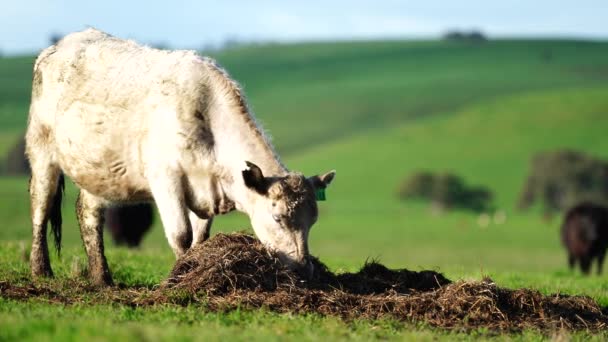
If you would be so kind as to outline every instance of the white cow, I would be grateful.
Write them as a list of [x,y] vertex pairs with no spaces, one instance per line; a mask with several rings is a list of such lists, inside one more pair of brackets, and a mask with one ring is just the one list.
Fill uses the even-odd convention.
[[32,276],[52,276],[46,238],[46,221],[50,220],[58,251],[60,247],[61,227],[60,207],[63,185],[63,174],[68,175],[81,190],[76,205],[82,238],[88,256],[91,281],[99,285],[112,283],[104,252],[102,229],[104,209],[112,203],[154,201],[158,207],[168,241],[177,257],[207,238],[213,217],[236,209],[249,215],[255,233],[263,243],[279,252],[285,262],[291,266],[308,265],[308,234],[318,215],[314,192],[326,187],[336,175],[334,171],[308,178],[299,173],[288,171],[279,159],[248,108],[239,86],[211,59],[199,56],[191,51],[163,51],[141,46],[132,41],[119,39],[94,29],[87,29],[67,36],[55,45],[44,50],[35,61],[31,103],[26,139],[26,152],[32,167],[30,187],[33,240],[31,255]]

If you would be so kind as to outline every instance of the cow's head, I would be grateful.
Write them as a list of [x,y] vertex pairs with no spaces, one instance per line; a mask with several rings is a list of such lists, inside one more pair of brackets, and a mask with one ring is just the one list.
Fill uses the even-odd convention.
[[325,189],[335,177],[335,171],[307,178],[299,173],[291,173],[283,177],[265,177],[259,167],[252,163],[246,162],[249,169],[242,172],[245,185],[254,192],[255,199],[250,217],[252,226],[259,239],[267,246],[277,251],[282,261],[292,268],[305,267],[312,273],[312,266],[308,258],[308,237],[310,229],[317,219],[318,211],[316,200],[317,191]]

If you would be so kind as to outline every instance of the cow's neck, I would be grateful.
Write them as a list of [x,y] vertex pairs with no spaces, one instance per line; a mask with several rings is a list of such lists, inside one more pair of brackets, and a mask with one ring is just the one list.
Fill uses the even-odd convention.
[[247,168],[245,161],[249,161],[259,166],[266,177],[276,177],[285,176],[288,172],[277,156],[272,146],[256,123],[248,108],[237,84],[233,82],[225,75],[221,69],[215,69],[215,80],[211,86],[211,103],[208,109],[214,140],[215,160],[223,172],[222,183],[227,195],[236,203],[238,210],[251,213],[253,197],[252,191],[246,188],[242,176],[242,171]]
[[273,149],[253,120],[248,115],[234,110],[224,109],[213,114],[217,121],[213,128],[214,141],[215,145],[216,159],[223,167],[226,167],[235,173],[239,173],[246,168],[245,161],[252,162],[261,168],[265,176],[283,176],[288,172],[276,155]]

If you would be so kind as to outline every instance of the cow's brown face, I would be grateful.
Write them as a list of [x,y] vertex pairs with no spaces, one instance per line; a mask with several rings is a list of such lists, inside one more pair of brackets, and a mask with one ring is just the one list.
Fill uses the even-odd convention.
[[256,199],[253,211],[250,215],[252,226],[259,239],[267,246],[277,251],[282,261],[289,266],[294,268],[306,266],[312,267],[307,258],[309,253],[308,246],[308,237],[311,227],[318,219],[318,211],[315,194],[318,188],[324,189],[333,179],[336,172],[332,171],[320,176],[306,178],[300,173],[290,173],[287,177],[275,178],[264,178],[259,169],[253,164],[249,163],[250,170],[244,171],[243,174],[246,185],[257,193]]

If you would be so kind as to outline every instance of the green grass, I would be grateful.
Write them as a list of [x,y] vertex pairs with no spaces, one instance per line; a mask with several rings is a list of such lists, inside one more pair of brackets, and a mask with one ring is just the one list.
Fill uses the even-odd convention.
[[[514,209],[532,155],[540,151],[565,147],[578,149],[599,157],[608,158],[608,43],[569,41],[504,41],[473,45],[438,42],[370,42],[323,44],[275,45],[234,49],[215,56],[243,85],[257,115],[274,137],[275,144],[289,167],[310,174],[337,169],[337,178],[327,191],[328,201],[320,203],[320,220],[311,232],[311,251],[335,270],[354,270],[368,258],[376,258],[391,267],[440,270],[450,279],[478,279],[487,275],[504,287],[533,287],[545,293],[583,294],[608,306],[608,284],[605,277],[586,277],[568,271],[558,235],[559,219],[543,220],[536,209],[524,214]],[[196,307],[136,309],[116,305],[84,306],[61,306],[36,300],[20,302],[0,298],[0,339],[73,339],[84,337],[155,339],[235,339],[436,339],[476,339],[477,335],[454,335],[428,328],[391,322],[358,322],[347,324],[333,318],[303,317],[262,312],[210,313]],[[425,203],[400,201],[395,197],[398,184],[408,173],[419,169],[454,171],[470,183],[487,185],[495,193],[497,206],[507,213],[507,223],[480,228],[475,215],[463,212],[433,214]],[[29,247],[31,235],[26,177],[0,178],[0,280],[29,282],[27,264],[21,256]],[[168,274],[174,260],[158,220],[139,251],[125,251],[108,244],[107,255],[116,280],[130,286],[154,286]],[[0,152],[4,153],[25,128],[32,58],[0,59]],[[62,260],[52,259],[59,280],[70,278],[72,262],[85,262],[74,214],[75,188],[69,184],[63,208],[65,247]],[[214,232],[246,229],[249,225],[244,215],[232,214],[216,219]],[[518,336],[502,336],[511,339],[541,339],[541,335],[531,331]],[[554,59],[545,62],[540,56],[550,49]],[[575,335],[582,340],[591,336]]]
[[[68,309],[54,307],[48,308],[32,307],[26,303],[5,301],[0,298],[0,325],[3,329],[0,338],[4,340],[34,340],[50,338],[57,340],[70,340],[74,338],[73,330],[79,330],[78,339],[94,339],[104,335],[104,339],[137,340],[158,340],[162,339],[193,340],[226,340],[259,341],[278,340],[291,336],[296,336],[301,339],[313,340],[329,336],[342,340],[365,340],[395,336],[399,333],[388,323],[363,323],[346,326],[336,319],[323,319],[313,316],[306,317],[292,316],[286,319],[284,316],[265,312],[253,313],[236,311],[225,314],[205,313],[194,307],[180,307],[144,309],[117,307],[74,306]],[[32,325],[31,316],[37,317],[37,322]],[[63,317],[61,321],[57,323],[57,316]],[[112,317],[111,321],[102,317]]]
[[[197,307],[163,307],[148,309],[117,307],[75,306],[67,308],[54,306],[45,307],[33,306],[29,303],[7,301],[0,298],[0,340],[29,340],[36,341],[43,339],[62,341],[69,340],[99,339],[101,335],[106,340],[202,340],[279,341],[291,339],[317,341],[321,340],[344,341],[395,340],[434,341],[438,339],[472,341],[491,339],[483,331],[469,334],[433,331],[421,326],[407,325],[392,321],[357,321],[346,324],[335,318],[323,318],[312,315],[306,316],[280,315],[264,311],[254,313],[243,311],[236,311],[218,314],[201,312]],[[607,335],[589,336],[581,333],[569,334],[563,332],[554,334],[563,338],[567,337],[574,341],[602,341]],[[532,332],[526,332],[518,336],[499,336],[501,340],[529,341],[543,339],[539,335]]]

